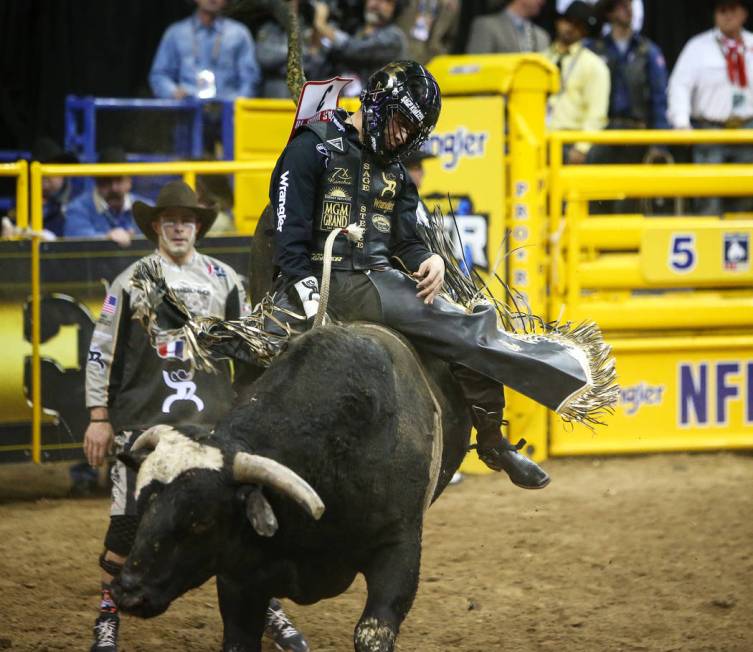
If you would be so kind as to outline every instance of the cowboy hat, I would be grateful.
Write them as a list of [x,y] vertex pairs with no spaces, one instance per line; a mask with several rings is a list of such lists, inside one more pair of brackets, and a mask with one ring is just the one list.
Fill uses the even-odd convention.
[[34,143],[31,150],[31,160],[38,161],[44,164],[71,164],[80,162],[77,157],[73,152],[63,150],[53,139],[46,137],[40,137]]
[[157,241],[157,235],[152,228],[151,224],[158,220],[164,210],[170,208],[182,208],[190,210],[195,214],[198,221],[196,240],[201,239],[211,227],[217,216],[217,212],[213,209],[200,206],[195,193],[191,187],[181,180],[176,180],[165,184],[160,191],[154,207],[140,201],[133,202],[133,215],[137,224],[146,237],[155,242]]

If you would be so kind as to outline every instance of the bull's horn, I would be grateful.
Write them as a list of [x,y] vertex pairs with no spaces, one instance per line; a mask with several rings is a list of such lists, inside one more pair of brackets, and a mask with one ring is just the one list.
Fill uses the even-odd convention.
[[243,483],[254,483],[269,486],[289,496],[307,510],[314,519],[318,520],[324,512],[325,507],[319,496],[309,484],[289,468],[269,458],[250,454],[243,452],[238,452],[233,461],[233,476],[235,481]]
[[169,430],[173,430],[172,426],[162,425],[158,425],[150,428],[141,434],[132,445],[130,450],[134,452],[140,449],[145,448],[156,449],[162,435]]

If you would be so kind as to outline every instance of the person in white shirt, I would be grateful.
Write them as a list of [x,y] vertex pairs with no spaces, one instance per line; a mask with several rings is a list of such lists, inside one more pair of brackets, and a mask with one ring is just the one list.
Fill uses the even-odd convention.
[[[742,0],[714,0],[714,17],[715,27],[692,38],[684,47],[669,79],[668,116],[670,124],[677,129],[753,128],[753,34],[743,29],[748,13],[747,3]],[[694,148],[693,158],[695,163],[753,163],[753,149],[749,146],[715,145],[701,145]],[[698,200],[697,211],[703,214],[720,214],[724,205],[719,198]],[[733,210],[752,210],[753,203],[748,199],[725,203],[724,207]]]

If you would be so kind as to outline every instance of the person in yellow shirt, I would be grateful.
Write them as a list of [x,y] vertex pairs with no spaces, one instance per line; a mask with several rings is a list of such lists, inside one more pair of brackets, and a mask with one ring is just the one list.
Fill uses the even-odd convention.
[[[585,47],[583,41],[596,23],[591,7],[581,0],[575,0],[556,20],[556,37],[546,54],[560,71],[560,92],[549,97],[548,114],[548,125],[551,130],[601,130],[607,126],[610,89],[610,75],[608,67],[601,58]],[[591,145],[587,143],[577,143],[565,150],[565,160],[572,164],[585,164]]]

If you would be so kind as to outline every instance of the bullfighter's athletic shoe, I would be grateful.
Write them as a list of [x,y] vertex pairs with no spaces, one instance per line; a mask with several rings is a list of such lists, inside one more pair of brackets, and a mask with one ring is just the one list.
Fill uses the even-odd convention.
[[89,652],[117,652],[117,641],[119,625],[119,617],[117,613],[101,613],[96,620],[94,628],[94,642]]
[[284,652],[309,652],[309,646],[305,638],[296,628],[283,610],[282,606],[278,600],[272,598],[267,609],[266,618],[265,635],[273,641],[278,649]]
[[502,419],[501,412],[491,412],[474,405],[471,410],[473,423],[477,431],[477,444],[469,448],[476,448],[480,459],[491,469],[495,471],[505,471],[513,484],[525,489],[540,489],[546,487],[550,481],[550,476],[533,461],[518,452],[526,443],[523,438],[515,445],[509,442],[501,433],[501,427],[507,423]]

